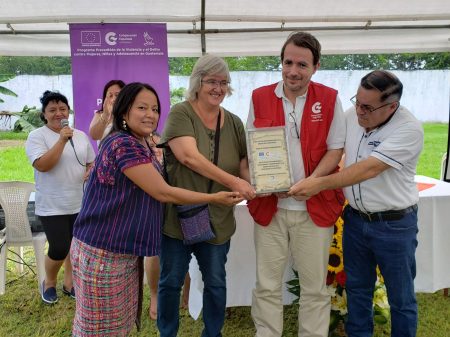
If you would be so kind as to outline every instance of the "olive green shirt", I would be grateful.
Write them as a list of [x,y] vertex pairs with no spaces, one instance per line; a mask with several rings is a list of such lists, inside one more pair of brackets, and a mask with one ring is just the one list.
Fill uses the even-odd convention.
[[[195,138],[199,152],[212,163],[214,158],[215,130],[208,129],[195,112],[189,102],[185,101],[172,107],[167,119],[161,141],[163,144],[174,138],[182,136],[189,136]],[[235,176],[239,176],[240,170],[240,161],[247,156],[245,133],[243,124],[239,117],[224,109],[224,123],[220,131],[219,150],[217,167]],[[208,192],[209,179],[190,169],[178,161],[167,145],[165,151],[166,168],[168,181],[170,185],[200,192]],[[236,226],[233,212],[234,207],[213,204],[209,204],[209,211],[213,230],[217,238],[207,242],[215,244],[222,244],[229,240],[234,233]],[[163,230],[164,234],[177,239],[183,239],[180,225],[174,205],[167,202]],[[211,192],[225,191],[230,190],[217,182],[213,181]]]

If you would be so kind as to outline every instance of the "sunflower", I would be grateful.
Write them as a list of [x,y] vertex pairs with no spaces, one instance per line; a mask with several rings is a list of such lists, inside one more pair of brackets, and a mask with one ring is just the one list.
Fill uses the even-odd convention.
[[343,270],[344,267],[343,262],[343,255],[341,250],[336,247],[330,247],[330,249],[328,269],[330,272],[338,273]]
[[335,224],[334,232],[334,236],[340,236],[342,237],[344,221],[343,220],[341,217],[339,217]]
[[337,247],[338,249],[342,250],[342,241],[343,229],[343,225],[344,223],[342,218],[340,217],[339,217],[334,226],[333,242],[333,246]]

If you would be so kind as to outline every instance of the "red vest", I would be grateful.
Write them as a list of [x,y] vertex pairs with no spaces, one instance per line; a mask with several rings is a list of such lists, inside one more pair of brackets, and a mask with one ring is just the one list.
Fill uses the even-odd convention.
[[[300,129],[300,139],[305,176],[311,175],[327,151],[326,141],[333,118],[337,91],[318,83],[310,82],[302,117]],[[255,117],[254,124],[256,128],[285,125],[285,115],[282,100],[274,94],[277,83],[253,90],[252,99]],[[341,189],[323,191],[306,201],[307,210],[311,218],[316,225],[322,227],[328,227],[333,225],[341,213],[343,204],[345,199]],[[256,198],[248,202],[249,211],[256,223],[265,226],[269,224],[277,210],[278,197],[272,195],[268,197]],[[337,172],[337,168],[332,172]]]

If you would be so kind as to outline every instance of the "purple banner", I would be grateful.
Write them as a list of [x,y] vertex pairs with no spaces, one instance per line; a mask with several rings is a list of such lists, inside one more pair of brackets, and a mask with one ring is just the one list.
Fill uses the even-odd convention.
[[158,93],[161,104],[161,114],[158,129],[161,133],[170,107],[169,78],[167,44],[167,33],[165,24],[153,24],[147,23],[137,24],[127,23],[125,24],[70,24],[70,36],[72,64],[73,98],[74,96],[73,108],[75,112],[74,123],[76,128],[88,133],[90,122],[96,110],[101,109],[103,88],[106,83],[113,79],[122,80],[126,83],[139,81],[150,84]]

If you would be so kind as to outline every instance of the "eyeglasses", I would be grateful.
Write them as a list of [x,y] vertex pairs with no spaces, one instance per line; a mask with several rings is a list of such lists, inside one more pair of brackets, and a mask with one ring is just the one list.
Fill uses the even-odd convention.
[[201,81],[201,83],[205,84],[212,88],[216,88],[220,86],[222,88],[227,88],[230,82],[226,81],[219,81],[210,79],[210,80]]
[[382,105],[376,108],[374,108],[370,106],[363,104],[361,104],[357,101],[356,96],[356,95],[351,98],[350,99],[351,103],[356,107],[354,108],[358,108],[364,113],[371,113],[377,110],[389,105],[393,103],[398,103],[398,101],[390,102]]
[[[300,139],[298,126],[297,123],[294,110],[290,113],[289,114],[289,122],[295,124],[290,128],[291,136],[295,138]],[[295,136],[294,133],[292,131],[294,128],[295,132]]]

